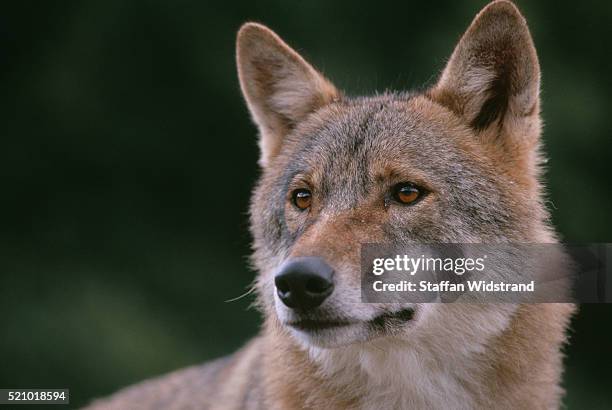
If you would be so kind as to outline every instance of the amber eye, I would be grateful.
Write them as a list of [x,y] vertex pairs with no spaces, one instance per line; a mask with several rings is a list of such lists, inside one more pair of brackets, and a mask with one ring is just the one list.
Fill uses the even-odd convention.
[[312,195],[310,191],[306,189],[298,189],[292,192],[292,200],[294,205],[301,210],[308,209],[311,205],[312,199]]
[[395,186],[393,192],[394,199],[403,204],[409,205],[414,203],[422,197],[422,190],[418,187],[411,183],[402,183]]

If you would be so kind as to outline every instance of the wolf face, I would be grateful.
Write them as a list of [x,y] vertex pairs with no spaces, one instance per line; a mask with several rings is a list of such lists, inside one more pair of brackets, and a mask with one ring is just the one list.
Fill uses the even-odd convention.
[[259,272],[257,283],[260,302],[268,320],[306,346],[333,347],[387,336],[406,340],[445,326],[469,328],[483,324],[492,333],[506,322],[514,310],[513,306],[455,306],[360,303],[360,245],[364,243],[411,243],[552,242],[555,238],[548,226],[539,183],[539,68],[536,53],[524,18],[511,3],[502,1],[489,5],[477,16],[461,39],[436,84],[424,92],[387,93],[370,97],[348,98],[268,28],[249,22],[240,29],[237,42],[238,69],[242,91],[260,134],[262,175],[251,201],[251,219],[254,248],[253,264]]

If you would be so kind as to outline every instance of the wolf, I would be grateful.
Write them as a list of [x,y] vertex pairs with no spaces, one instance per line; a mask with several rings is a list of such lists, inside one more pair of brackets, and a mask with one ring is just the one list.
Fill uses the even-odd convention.
[[432,304],[391,304],[361,303],[359,288],[359,255],[361,243],[557,243],[544,202],[542,171],[539,62],[526,21],[513,3],[503,0],[490,3],[478,14],[459,41],[435,85],[418,92],[388,92],[368,97],[348,97],[270,29],[257,23],[245,23],[238,32],[236,53],[239,81],[247,105],[259,132],[261,177],[253,193],[250,208],[258,302],[264,317],[261,333],[233,355],[144,382],[91,404],[91,409],[554,409],[561,407],[562,352],[573,304]]

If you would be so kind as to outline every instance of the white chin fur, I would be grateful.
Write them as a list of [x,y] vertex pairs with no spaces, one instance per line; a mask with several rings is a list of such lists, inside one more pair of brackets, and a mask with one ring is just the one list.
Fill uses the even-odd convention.
[[348,325],[329,329],[319,330],[315,332],[296,329],[289,327],[290,333],[294,338],[303,348],[308,349],[312,347],[325,348],[334,348],[346,346],[367,340],[367,333],[364,329],[364,323],[356,323]]
[[329,377],[330,382],[339,386],[353,386],[364,399],[359,409],[402,408],[426,409],[431,408],[447,408],[468,409],[477,407],[473,394],[487,368],[473,357],[480,355],[490,339],[506,329],[516,307],[512,305],[435,305],[419,306],[420,316],[416,326],[407,327],[403,334],[375,338],[365,343],[354,343],[329,349],[330,340],[338,342],[343,335],[345,341],[356,334],[340,333],[324,341],[329,345],[324,345],[321,340],[307,339],[298,334],[312,361],[316,363],[323,374]]

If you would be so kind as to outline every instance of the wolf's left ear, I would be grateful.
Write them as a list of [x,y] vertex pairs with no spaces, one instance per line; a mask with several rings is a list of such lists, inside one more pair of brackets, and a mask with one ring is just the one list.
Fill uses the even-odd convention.
[[238,72],[241,88],[252,116],[260,131],[261,165],[265,166],[279,151],[284,137],[302,120],[310,113],[337,98],[339,93],[334,86],[267,27],[256,23],[245,23],[238,32],[236,51]]
[[539,65],[533,42],[524,18],[511,2],[502,0],[493,2],[484,8],[476,17],[457,45],[437,84],[429,92],[431,97],[463,118],[484,140],[500,143],[513,151],[518,147],[531,147],[540,134],[539,99],[540,75]]

